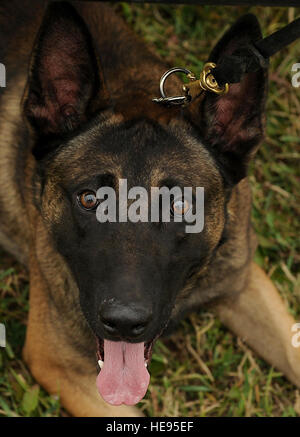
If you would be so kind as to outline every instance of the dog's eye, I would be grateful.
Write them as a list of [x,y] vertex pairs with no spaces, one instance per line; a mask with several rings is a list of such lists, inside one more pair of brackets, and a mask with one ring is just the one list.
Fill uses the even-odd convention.
[[179,200],[174,200],[174,201],[171,206],[171,210],[172,214],[177,215],[185,215],[188,211],[190,208],[190,204],[187,200],[177,199]]
[[87,210],[92,210],[97,206],[98,202],[96,195],[93,191],[88,190],[81,193],[77,196],[78,202],[81,207]]

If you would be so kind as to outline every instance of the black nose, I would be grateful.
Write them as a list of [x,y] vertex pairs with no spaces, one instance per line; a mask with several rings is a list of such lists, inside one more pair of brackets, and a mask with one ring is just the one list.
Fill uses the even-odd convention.
[[144,333],[152,318],[152,311],[140,305],[134,304],[130,305],[120,304],[106,304],[101,306],[100,317],[104,330],[110,337],[114,337],[122,339],[133,339],[139,337]]

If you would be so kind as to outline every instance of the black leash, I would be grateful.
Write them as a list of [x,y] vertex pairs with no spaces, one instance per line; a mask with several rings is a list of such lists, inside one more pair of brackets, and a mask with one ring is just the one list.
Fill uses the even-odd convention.
[[239,82],[244,74],[254,72],[267,65],[268,59],[279,51],[293,42],[298,38],[300,38],[300,17],[288,25],[271,35],[256,42],[252,45],[236,51],[232,55],[224,57],[222,61],[214,70],[213,74],[220,87],[226,83],[235,83]]
[[[161,79],[160,86],[161,98],[153,99],[154,102],[169,105],[186,105],[207,90],[219,94],[225,94],[228,90],[230,84],[240,82],[244,74],[255,72],[262,68],[266,68],[270,57],[290,44],[300,37],[300,17],[283,28],[269,36],[237,50],[230,55],[226,55],[218,65],[210,62],[205,65],[198,81],[194,74],[188,70],[180,68],[174,68],[165,72]],[[188,84],[183,86],[184,95],[180,96],[166,97],[164,90],[165,79],[175,72],[183,72],[189,77],[190,81]]]

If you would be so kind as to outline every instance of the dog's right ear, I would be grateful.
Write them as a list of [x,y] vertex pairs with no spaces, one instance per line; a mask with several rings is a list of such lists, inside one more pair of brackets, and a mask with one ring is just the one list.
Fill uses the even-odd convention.
[[[228,93],[223,95],[217,95],[213,93],[206,93],[203,99],[196,100],[191,104],[193,120],[201,135],[203,141],[217,160],[219,168],[223,170],[227,180],[233,185],[246,176],[249,161],[255,153],[264,133],[264,110],[267,92],[267,63],[259,68],[256,72],[245,74],[238,83],[230,84]],[[251,45],[262,37],[259,24],[255,16],[251,14],[247,14],[239,19],[223,36],[209,56],[209,60],[219,65],[225,56],[232,55],[235,51]]]
[[104,80],[94,50],[91,36],[85,24],[73,6],[64,2],[54,2],[49,5],[35,42],[32,55],[27,86],[24,98],[24,111],[26,116],[36,132],[38,138],[56,137],[76,129],[87,120],[91,114],[108,106],[108,94],[104,85]]

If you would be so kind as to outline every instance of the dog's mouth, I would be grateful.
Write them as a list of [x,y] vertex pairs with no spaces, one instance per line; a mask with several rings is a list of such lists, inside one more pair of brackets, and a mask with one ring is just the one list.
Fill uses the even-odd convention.
[[113,341],[97,338],[97,357],[100,370],[96,382],[99,393],[105,401],[112,405],[119,405],[123,404],[130,405],[134,405],[140,401],[145,395],[150,381],[150,376],[148,372],[147,367],[151,359],[152,350],[155,340],[144,343],[130,343],[122,341]]

